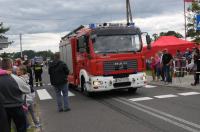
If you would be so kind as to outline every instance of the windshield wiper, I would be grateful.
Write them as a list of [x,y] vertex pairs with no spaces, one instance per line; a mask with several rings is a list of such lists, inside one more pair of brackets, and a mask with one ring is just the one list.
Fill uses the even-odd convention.
[[116,49],[114,50],[110,50],[104,51],[107,53],[116,53],[120,52]]
[[137,51],[137,49],[128,49],[119,51],[120,52],[131,52],[136,53]]
[[94,53],[101,54],[106,54],[108,52],[102,51],[98,51]]

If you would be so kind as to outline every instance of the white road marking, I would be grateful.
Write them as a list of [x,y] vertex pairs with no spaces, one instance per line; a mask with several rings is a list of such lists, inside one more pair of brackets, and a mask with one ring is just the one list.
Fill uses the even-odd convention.
[[[75,96],[75,94],[71,93],[73,92],[68,91],[68,97]],[[62,91],[61,94],[63,97]]]
[[186,96],[195,95],[199,95],[200,93],[198,92],[188,92],[184,93],[178,93],[178,95]]
[[41,100],[45,100],[52,99],[51,95],[48,93],[46,89],[39,89],[41,90],[37,90],[38,95],[40,99]]
[[[49,83],[47,84],[43,84],[43,86],[51,86],[51,84]],[[32,85],[35,87],[36,87],[36,85]],[[38,86],[40,86],[39,84]]]
[[68,96],[75,96],[75,94],[71,93],[73,92],[68,91]]
[[[141,104],[134,102],[127,101],[125,98],[114,98],[114,100],[115,100],[131,107],[148,114],[163,120],[167,122],[180,127],[191,132],[199,132],[200,126],[199,124],[196,124],[194,123],[183,119],[169,114],[158,110]],[[190,126],[187,126],[188,125]]]
[[154,98],[146,97],[143,97],[139,98],[133,98],[128,100],[132,101],[136,102],[134,101],[139,101],[150,100]]
[[158,86],[148,85],[143,86],[146,88],[154,88]]
[[169,94],[167,95],[163,95],[153,96],[156,98],[163,99],[161,98],[166,98],[179,97],[177,95]]

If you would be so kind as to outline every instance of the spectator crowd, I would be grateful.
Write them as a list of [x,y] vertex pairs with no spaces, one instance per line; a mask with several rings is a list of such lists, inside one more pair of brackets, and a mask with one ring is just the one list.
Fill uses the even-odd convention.
[[172,80],[174,76],[179,77],[185,77],[183,76],[189,73],[190,74],[194,74],[194,82],[190,84],[193,86],[197,86],[195,85],[199,84],[200,66],[200,52],[199,48],[195,47],[197,48],[192,48],[191,51],[188,47],[185,52],[181,52],[180,50],[177,50],[176,54],[174,56],[167,51],[169,50],[165,49],[164,50],[158,52],[148,60],[147,61],[147,67],[151,69],[151,72],[153,81],[164,81],[166,85],[170,83],[172,83],[173,80]]
[[[30,60],[22,61],[21,59],[17,59],[14,61],[8,58],[0,59],[0,132],[11,132],[12,128],[16,128],[16,132],[26,132],[28,128],[32,127],[29,117],[31,117],[35,127],[36,128],[42,127],[40,123],[36,116],[35,109],[36,104],[35,103],[35,90],[33,86],[33,76],[35,76],[35,81],[36,87],[43,86],[42,79],[43,68],[41,64],[35,61],[33,65]],[[68,88],[67,77],[69,73],[69,70],[67,66],[64,62],[60,60],[60,56],[59,53],[55,53],[54,59],[49,66],[48,70],[50,77],[50,81],[55,90],[56,95],[57,105],[58,112],[67,112],[71,110],[69,106],[68,95]],[[61,91],[62,93],[64,95],[61,95]]]
[[[12,128],[14,128],[19,132],[24,132],[28,131],[26,130],[31,127],[31,120],[28,118],[30,113],[30,115],[34,124],[36,128],[39,128],[41,125],[38,120],[35,113],[35,91],[33,85],[33,72],[31,71],[34,71],[34,75],[38,75],[36,78],[39,79],[35,81],[40,81],[40,85],[42,85],[42,81],[39,76],[41,76],[42,73],[41,68],[38,68],[38,64],[33,65],[32,66],[31,61],[25,60],[27,61],[22,61],[21,59],[17,59],[14,61],[10,59],[6,58],[2,58],[4,59],[0,59],[0,132],[11,132]],[[38,73],[39,70],[39,75],[36,73]]]

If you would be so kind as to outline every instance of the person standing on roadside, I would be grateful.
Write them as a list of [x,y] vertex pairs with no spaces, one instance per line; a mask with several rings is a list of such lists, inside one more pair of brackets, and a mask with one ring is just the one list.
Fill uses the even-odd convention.
[[189,64],[191,61],[192,57],[192,53],[189,48],[187,48],[183,56],[185,57]]
[[29,74],[29,84],[31,87],[31,92],[34,92],[33,85],[33,77],[32,66],[31,68],[32,65],[30,60],[28,60],[24,62],[25,67],[26,65],[28,76]]
[[[68,68],[66,64],[60,60],[60,56],[59,53],[55,53],[53,62],[50,63],[48,71],[50,76],[50,81],[53,86],[54,86],[56,94],[57,103],[58,111],[60,112],[64,111],[68,111],[70,110],[69,106],[68,95],[68,88],[67,77],[69,73],[69,72]],[[61,91],[63,95],[63,104],[62,102],[62,100]],[[64,102],[64,110],[62,103],[63,105]]]
[[160,53],[160,67],[161,71],[160,72],[161,77],[161,81],[165,81],[164,70],[162,59],[163,58],[164,50],[161,52]]
[[199,80],[200,70],[200,50],[197,48],[195,48],[194,53],[193,60],[194,58],[194,66],[196,66],[196,69],[194,75],[194,83],[190,84],[193,86],[197,86],[195,85],[199,84]]
[[165,82],[167,84],[172,82],[172,76],[170,74],[170,68],[172,64],[173,58],[171,54],[167,52],[169,51],[166,49],[165,49],[163,53],[162,59],[162,63],[164,72]]
[[[12,74],[7,74],[7,72],[4,74],[0,74],[0,93],[3,97],[4,98],[3,105],[6,111],[8,120],[9,128],[9,132],[11,131],[11,120],[13,120],[15,124],[17,131],[18,132],[25,132],[27,131],[26,126],[26,116],[22,106],[24,104],[23,95],[23,94],[27,94],[30,93],[30,86],[25,83],[22,79],[15,75],[11,73]],[[3,59],[0,68],[2,68],[4,70],[12,71],[12,61],[9,59]]]
[[161,70],[160,57],[161,53],[159,52],[155,54],[155,61],[156,75],[156,81],[160,80]]
[[34,72],[35,76],[35,80],[36,86],[37,88],[40,83],[40,86],[43,86],[42,81],[42,74],[43,72],[42,65],[37,62],[36,61],[33,67]]
[[[8,123],[7,114],[3,105],[4,101],[3,95],[0,93],[0,125],[1,123],[0,128],[0,132],[9,132],[9,128]],[[4,70],[0,69],[0,77],[1,75],[5,75],[8,73]],[[0,68],[1,66],[1,59],[0,61]]]
[[16,74],[16,72],[17,66],[18,68],[21,64],[22,66],[22,60],[19,58],[17,58],[14,62],[13,68],[12,69],[12,73],[15,74]]
[[[27,124],[27,128],[28,128],[32,125],[31,124],[28,117],[28,114],[29,112],[34,123],[36,128],[42,127],[41,126],[41,125],[37,119],[36,117],[34,105],[35,92],[31,90],[31,93],[25,95],[26,97],[26,102],[28,109],[28,111],[26,111]],[[17,75],[21,78],[28,84],[29,84],[29,76],[27,72],[27,69],[25,65],[22,65],[18,67],[16,71]]]
[[9,132],[9,129],[7,115],[5,109],[3,105],[4,100],[2,95],[1,94],[0,92],[0,125],[1,123],[0,128],[0,132]]
[[176,55],[175,57],[179,59],[183,57],[183,55],[180,50],[177,50]]
[[156,79],[156,62],[154,57],[151,57],[151,66],[150,64],[152,76],[153,81],[157,80]]

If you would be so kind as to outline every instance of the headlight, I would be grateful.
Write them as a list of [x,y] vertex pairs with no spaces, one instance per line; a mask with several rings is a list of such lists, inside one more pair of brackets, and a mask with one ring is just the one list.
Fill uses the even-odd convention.
[[142,74],[144,75],[139,78],[142,80],[146,80],[146,74]]
[[143,80],[146,80],[146,73],[144,73],[143,78]]
[[103,84],[103,82],[101,81],[93,81],[93,85],[95,86],[99,86]]

